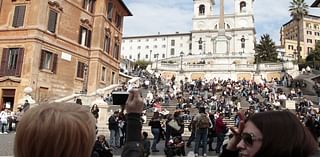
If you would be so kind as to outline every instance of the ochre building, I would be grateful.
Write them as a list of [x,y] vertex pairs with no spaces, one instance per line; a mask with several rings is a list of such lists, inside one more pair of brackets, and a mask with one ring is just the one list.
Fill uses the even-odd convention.
[[39,103],[45,102],[73,94],[83,92],[92,92],[99,88],[105,87],[111,84],[118,83],[119,75],[120,48],[122,43],[123,17],[132,15],[122,0],[11,0],[0,0],[0,57],[1,61],[0,70],[0,109],[6,106],[13,109],[17,107],[24,94],[23,90],[27,87],[31,87],[33,91],[31,96]]

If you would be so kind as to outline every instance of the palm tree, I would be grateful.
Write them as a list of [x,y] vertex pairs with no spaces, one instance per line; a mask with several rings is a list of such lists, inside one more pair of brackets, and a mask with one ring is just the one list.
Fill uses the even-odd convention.
[[306,4],[304,0],[292,0],[292,2],[290,2],[289,10],[290,12],[290,16],[296,21],[298,25],[297,26],[298,31],[297,32],[297,47],[298,59],[298,63],[299,63],[301,56],[300,51],[301,53],[300,42],[300,20],[302,20],[304,16],[308,14],[308,10],[307,10],[309,6]]
[[263,34],[259,42],[256,46],[256,50],[255,61],[260,63],[263,62],[277,62],[278,60],[277,56],[278,56],[276,49],[275,42],[271,39],[269,34]]

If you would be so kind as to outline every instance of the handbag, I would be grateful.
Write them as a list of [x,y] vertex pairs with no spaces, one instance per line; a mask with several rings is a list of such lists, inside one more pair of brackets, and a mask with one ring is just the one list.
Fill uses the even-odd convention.
[[176,120],[172,120],[168,122],[168,125],[177,131],[179,131],[181,128],[181,126],[179,126]]

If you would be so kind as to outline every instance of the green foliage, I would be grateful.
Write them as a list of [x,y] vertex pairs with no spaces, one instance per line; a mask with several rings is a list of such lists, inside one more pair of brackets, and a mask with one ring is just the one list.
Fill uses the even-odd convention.
[[278,60],[277,56],[278,56],[276,49],[275,42],[271,39],[269,34],[264,34],[263,36],[262,34],[260,41],[259,40],[259,44],[256,45],[256,50],[255,61],[260,63],[271,62],[277,62]]
[[298,21],[303,18],[303,16],[308,14],[308,10],[309,6],[306,4],[305,0],[292,0],[290,3],[289,9],[290,15],[291,16],[296,20],[298,20]]
[[308,14],[308,7],[309,7],[305,2],[304,0],[292,0],[290,3],[289,9],[290,15],[298,24],[297,27],[297,43],[298,59],[298,63],[300,63],[301,56],[300,54],[301,50],[300,43],[301,39],[300,38],[300,20],[303,19],[303,16]]
[[139,60],[135,62],[135,68],[146,69],[146,67],[151,63],[148,61],[143,60]]

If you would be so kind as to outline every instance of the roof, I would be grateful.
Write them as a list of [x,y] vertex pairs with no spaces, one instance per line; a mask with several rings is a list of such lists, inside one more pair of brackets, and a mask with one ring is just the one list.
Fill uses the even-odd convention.
[[191,35],[191,33],[180,33],[176,32],[178,33],[166,34],[149,35],[133,36],[123,37],[123,39],[127,39],[140,38],[146,38],[159,37],[174,36],[178,36]]
[[312,3],[311,7],[319,7],[320,1],[320,0],[315,0],[313,4]]
[[[305,15],[304,18],[315,18],[320,19],[320,16],[313,15],[307,14],[309,15]],[[286,23],[282,25],[284,27],[289,24],[293,21],[294,21],[292,17],[292,19]],[[316,0],[319,1],[320,3],[320,0]]]
[[125,3],[121,0],[119,0],[119,1],[122,6],[128,13],[127,17],[128,16],[133,16],[133,15],[128,8]]

